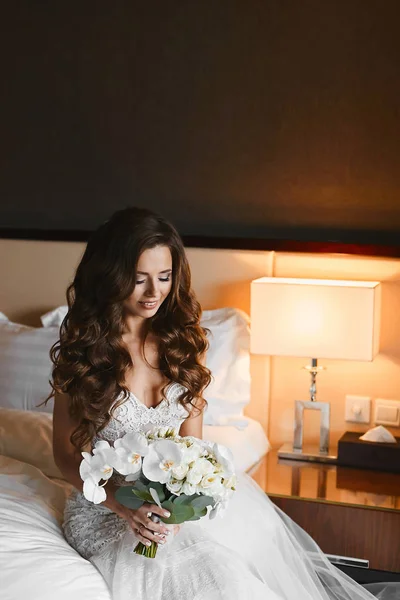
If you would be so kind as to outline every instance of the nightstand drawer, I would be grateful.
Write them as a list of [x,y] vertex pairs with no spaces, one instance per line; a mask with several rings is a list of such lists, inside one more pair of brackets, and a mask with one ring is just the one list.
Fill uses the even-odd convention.
[[366,508],[355,506],[349,506],[318,501],[311,501],[294,498],[284,498],[271,495],[270,499],[308,533],[312,537],[325,553],[352,558],[365,559],[369,561],[369,568],[373,569],[400,572],[400,512]]

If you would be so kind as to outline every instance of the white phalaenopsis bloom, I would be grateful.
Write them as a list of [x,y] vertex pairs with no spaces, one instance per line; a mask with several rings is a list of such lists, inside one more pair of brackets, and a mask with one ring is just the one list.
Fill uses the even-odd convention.
[[169,491],[175,495],[180,495],[180,494],[182,490],[183,482],[184,481],[175,479],[171,479],[170,481],[166,483],[166,486]]
[[182,443],[183,453],[183,459],[184,463],[189,464],[193,462],[196,462],[199,458],[203,456],[205,452],[205,448],[193,438],[189,438],[189,440]]
[[93,455],[87,452],[82,452],[83,460],[80,465],[79,471],[83,484],[83,493],[86,499],[96,504],[103,502],[106,498],[106,493],[102,485],[98,485],[100,480],[108,480],[111,476],[113,472],[114,455],[114,451],[106,441],[98,441],[93,450]]
[[204,458],[198,458],[197,460],[190,469],[186,477],[186,481],[191,484],[195,485],[199,484],[202,479],[204,475],[208,475],[214,472],[214,467],[212,463],[208,460]]
[[146,438],[143,434],[135,432],[130,432],[114,442],[115,454],[115,459],[114,468],[121,474],[127,476],[125,481],[132,481],[137,478],[135,476],[140,472],[142,464],[142,457],[148,453],[148,442]]
[[224,478],[228,478],[232,476],[235,472],[234,461],[232,452],[228,448],[217,443],[214,443],[212,449],[215,456],[218,462],[223,469],[223,473]]
[[167,483],[170,479],[172,475],[172,470],[180,465],[182,460],[182,450],[174,441],[167,439],[159,439],[150,444],[148,454],[143,458],[142,470],[145,477],[151,481],[156,481],[160,483]]
[[208,475],[204,475],[199,484],[199,488],[205,493],[207,493],[214,497],[218,496],[225,491],[223,486],[221,477],[213,473]]
[[193,485],[187,482],[186,482],[182,485],[181,492],[183,494],[185,494],[189,496],[198,492],[197,487],[196,485]]
[[182,463],[182,464],[172,469],[172,477],[177,480],[184,480],[189,470],[189,468],[188,464],[184,463]]

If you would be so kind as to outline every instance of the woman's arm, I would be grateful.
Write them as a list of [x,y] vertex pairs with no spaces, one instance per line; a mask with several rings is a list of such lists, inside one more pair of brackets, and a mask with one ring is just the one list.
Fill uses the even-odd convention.
[[[79,473],[79,467],[82,460],[82,456],[70,441],[70,436],[78,425],[71,417],[69,413],[69,405],[70,399],[67,394],[60,394],[56,392],[53,416],[53,452],[55,462],[66,480],[79,490],[83,491],[83,482]],[[170,516],[156,505],[145,503],[137,510],[131,510],[119,503],[115,498],[115,492],[117,488],[113,482],[108,481],[106,487],[107,498],[102,504],[126,520],[136,532],[137,538],[148,546],[151,540],[162,544],[170,530],[161,523],[155,523],[148,517],[148,513],[154,513],[160,516]],[[154,532],[164,535],[156,537]],[[91,452],[91,448],[87,448],[87,452]]]
[[[182,436],[192,436],[197,438],[202,439],[203,435],[203,412],[206,405],[205,401],[203,399],[195,398],[192,403],[196,408],[192,409],[191,413],[187,419],[183,422],[180,428],[179,434]],[[206,355],[204,352],[199,358],[199,361],[204,367],[206,362]]]
[[202,430],[203,426],[203,410],[205,405],[204,402],[196,399],[192,402],[197,409],[192,409],[192,414],[189,415],[182,424],[180,428],[179,434],[182,436],[192,436],[201,439],[203,434]]
[[[78,425],[71,417],[69,413],[69,409],[70,397],[66,394],[61,394],[56,391],[54,399],[53,424],[53,453],[55,462],[67,481],[80,491],[83,489],[83,482],[80,477],[79,472],[79,465],[82,460],[82,456],[73,445],[70,440],[71,435]],[[91,448],[87,450],[91,452]]]
[[[83,488],[83,482],[79,473],[79,467],[82,460],[82,455],[77,450],[70,440],[71,435],[78,425],[70,416],[69,409],[70,397],[66,394],[60,394],[56,391],[53,415],[53,453],[55,462],[67,481],[71,483],[75,488],[82,492]],[[116,488],[110,480],[106,485],[107,491],[107,498],[103,504],[112,510],[118,513],[121,506],[114,498],[114,494]],[[91,452],[93,448],[86,448],[86,451]]]
[[[203,439],[203,412],[206,405],[205,401],[199,398],[195,398],[192,403],[196,407],[182,424],[179,431],[179,435],[185,436],[186,435],[191,435],[200,439]],[[204,367],[206,363],[206,352],[200,355],[199,361]]]

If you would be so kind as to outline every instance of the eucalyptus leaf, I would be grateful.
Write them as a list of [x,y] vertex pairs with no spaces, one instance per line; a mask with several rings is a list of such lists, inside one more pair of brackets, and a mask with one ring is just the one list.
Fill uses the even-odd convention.
[[207,507],[204,508],[200,510],[196,509],[195,510],[195,515],[190,519],[191,521],[198,520],[203,517],[207,515]]
[[192,501],[200,495],[196,494],[189,495],[184,494],[180,494],[182,495],[175,497],[173,503],[177,505],[183,504],[187,505],[192,503]]
[[150,487],[149,490],[150,493],[154,502],[161,508],[161,504],[159,496],[157,491],[154,487]]
[[169,518],[165,517],[162,517],[162,521],[167,524],[180,524],[186,521],[190,521],[195,514],[194,509],[190,506],[183,504],[179,504],[177,505],[168,500],[163,503],[163,508],[171,513]]
[[203,495],[199,495],[199,496],[191,501],[191,506],[196,509],[202,509],[205,507],[214,505],[214,499],[211,497]]
[[140,478],[135,481],[135,488],[138,490],[143,491],[147,491],[147,489],[148,489],[146,484],[142,482]]
[[149,487],[149,488],[153,488],[157,493],[161,504],[166,498],[164,485],[158,482],[151,482],[151,484]]
[[132,488],[132,493],[138,498],[140,498],[143,502],[147,502],[152,503],[153,501],[153,499],[150,493],[146,490],[142,491],[143,490],[138,490],[134,488]]
[[115,498],[123,505],[131,509],[135,510],[141,507],[144,501],[135,496],[132,492],[132,488],[124,486],[117,489],[115,493]]

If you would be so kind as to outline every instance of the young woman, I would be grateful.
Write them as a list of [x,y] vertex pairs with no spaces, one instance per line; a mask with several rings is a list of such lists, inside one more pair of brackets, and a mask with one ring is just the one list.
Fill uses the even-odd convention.
[[[116,486],[124,482],[117,474],[106,484],[107,499],[101,504],[93,504],[84,499],[79,471],[82,450],[90,450],[97,440],[113,441],[130,431],[144,431],[153,426],[170,426],[180,429],[181,434],[202,437],[202,413],[206,403],[201,395],[210,381],[210,373],[203,363],[207,345],[206,333],[200,325],[200,307],[191,288],[190,272],[182,241],[173,226],[161,217],[145,209],[129,208],[117,212],[96,231],[90,239],[67,293],[69,311],[60,329],[60,340],[52,347],[54,411],[54,457],[59,468],[76,489],[66,503],[64,533],[69,543],[96,566],[107,582],[114,600],[219,600],[225,598],[231,600],[367,600],[374,597],[330,564],[310,537],[272,504],[264,493],[247,475],[239,476],[237,490],[223,518],[186,523],[173,529],[150,519],[151,513],[162,515],[163,511],[155,505],[145,504],[138,510],[126,509],[113,497]],[[132,553],[138,540],[149,544],[153,539],[160,544],[155,560]]]

